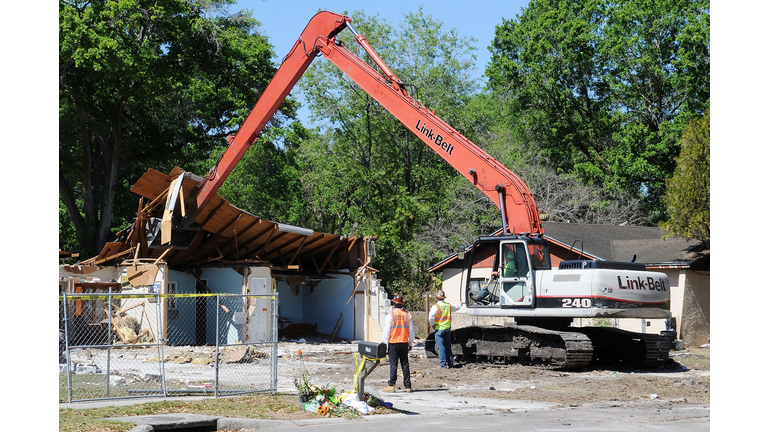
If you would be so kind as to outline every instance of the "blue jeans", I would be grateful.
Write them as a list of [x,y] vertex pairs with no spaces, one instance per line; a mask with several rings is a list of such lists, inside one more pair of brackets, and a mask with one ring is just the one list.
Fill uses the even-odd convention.
[[449,328],[444,330],[437,330],[435,333],[435,340],[438,351],[439,358],[441,367],[452,367],[451,333]]
[[490,295],[490,293],[487,286],[483,287],[476,297],[479,300],[483,300]]

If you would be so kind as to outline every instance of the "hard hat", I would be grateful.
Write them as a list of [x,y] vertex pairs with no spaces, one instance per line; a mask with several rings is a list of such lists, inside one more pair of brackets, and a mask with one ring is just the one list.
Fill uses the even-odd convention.
[[404,304],[404,300],[402,295],[400,294],[396,294],[398,295],[395,295],[392,301],[392,303],[402,305]]
[[436,298],[440,300],[445,299],[445,294],[443,290],[438,290],[436,294]]

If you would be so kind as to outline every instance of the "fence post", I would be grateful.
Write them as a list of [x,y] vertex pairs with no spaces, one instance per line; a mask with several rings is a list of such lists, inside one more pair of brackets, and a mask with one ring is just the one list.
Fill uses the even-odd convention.
[[279,300],[277,292],[273,292],[272,303],[273,332],[272,355],[272,383],[273,395],[276,394],[278,375],[277,369],[278,347],[278,310]]
[[[161,298],[161,294],[158,292],[156,306],[157,311],[156,315],[158,324],[158,334],[157,336],[161,376],[162,390],[164,398],[168,396],[165,375],[164,345],[167,340],[167,326],[161,326],[161,321],[166,321],[165,312],[161,317]],[[167,308],[165,308],[166,312]]]
[[63,295],[64,323],[65,342],[66,356],[67,378],[67,386],[68,402],[71,403],[72,401],[72,393],[71,362],[69,343],[69,335],[68,312],[67,293],[65,288]]
[[216,294],[216,303],[215,307],[216,311],[215,342],[215,374],[214,397],[218,399],[219,383],[219,346],[220,342],[219,337],[221,329],[220,328],[220,317],[221,301],[220,294]]
[[106,390],[105,394],[107,399],[109,398],[110,390],[110,364],[111,356],[112,334],[112,287],[109,287],[107,299],[108,299],[108,318],[107,316],[108,326],[107,338],[106,345],[107,343],[106,375]]

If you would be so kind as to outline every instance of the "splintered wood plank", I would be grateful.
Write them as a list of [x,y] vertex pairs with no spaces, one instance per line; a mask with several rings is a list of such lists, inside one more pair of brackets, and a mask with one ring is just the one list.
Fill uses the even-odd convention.
[[100,254],[96,258],[97,261],[101,260],[109,256],[113,255],[122,251],[126,247],[125,243],[119,242],[109,242],[105,244],[105,245]]
[[140,196],[153,200],[166,190],[167,190],[171,183],[171,177],[150,167],[141,177],[130,190]]
[[[185,171],[176,166],[168,175],[154,169],[150,168],[143,174],[130,190],[140,196],[153,200],[166,191],[170,186],[172,181]],[[186,178],[183,183],[183,194],[188,197],[197,185],[199,183],[191,178]]]

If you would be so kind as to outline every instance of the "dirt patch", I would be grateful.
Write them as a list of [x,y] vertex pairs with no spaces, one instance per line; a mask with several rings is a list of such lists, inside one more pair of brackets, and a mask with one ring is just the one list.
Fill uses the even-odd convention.
[[[577,406],[594,403],[622,403],[657,400],[673,403],[710,403],[709,347],[672,352],[668,363],[659,368],[638,370],[612,368],[592,369],[576,372],[555,371],[519,365],[497,366],[470,364],[454,369],[442,369],[426,357],[422,348],[416,347],[410,354],[411,381],[415,390],[448,390],[453,396],[525,400],[551,403],[563,406]],[[292,385],[285,389],[285,382],[292,383],[291,372],[298,370],[298,349],[302,349],[302,357],[314,384],[336,386],[343,391],[352,390],[357,346],[353,344],[301,344],[281,343],[280,347],[284,357],[280,358],[281,390],[291,391]],[[365,380],[365,389],[377,394],[388,383],[389,365],[385,358]],[[402,378],[400,370],[396,387],[402,391]]]

